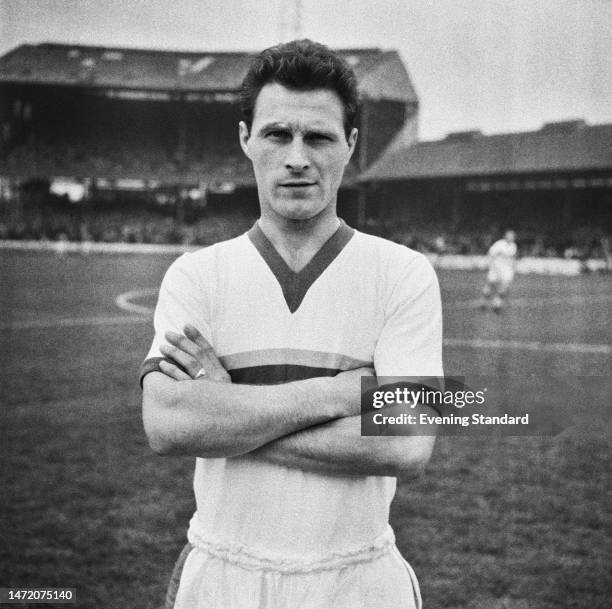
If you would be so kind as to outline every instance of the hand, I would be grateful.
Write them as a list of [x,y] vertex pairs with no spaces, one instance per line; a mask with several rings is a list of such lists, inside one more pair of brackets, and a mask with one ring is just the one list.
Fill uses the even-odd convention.
[[[231,378],[216,356],[211,346],[196,328],[190,325],[186,325],[183,330],[185,335],[170,331],[166,332],[165,337],[170,345],[161,345],[160,350],[164,356],[170,359],[173,363],[163,360],[159,363],[161,371],[168,376],[178,381],[200,379],[216,382],[231,383]],[[182,366],[186,372],[180,369],[176,364]]]

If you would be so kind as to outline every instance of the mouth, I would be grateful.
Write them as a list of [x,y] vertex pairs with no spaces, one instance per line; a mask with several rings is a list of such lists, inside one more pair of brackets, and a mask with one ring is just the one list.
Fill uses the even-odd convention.
[[315,185],[315,182],[303,180],[294,180],[290,181],[286,181],[279,184],[283,188],[306,188]]

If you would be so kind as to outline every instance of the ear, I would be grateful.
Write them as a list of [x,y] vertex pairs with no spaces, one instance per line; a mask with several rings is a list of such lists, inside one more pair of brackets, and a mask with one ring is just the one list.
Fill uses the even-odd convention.
[[351,132],[348,137],[347,141],[349,149],[347,159],[347,163],[351,158],[355,150],[356,145],[358,137],[358,128],[352,128]]
[[248,127],[244,121],[239,121],[239,139],[240,145],[245,155],[250,158],[248,147],[249,138],[250,138]]

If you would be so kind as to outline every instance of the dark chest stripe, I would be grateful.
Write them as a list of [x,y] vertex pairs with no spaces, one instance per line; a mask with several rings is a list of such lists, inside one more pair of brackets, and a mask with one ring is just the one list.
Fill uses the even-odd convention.
[[246,367],[228,370],[233,383],[260,385],[278,384],[318,377],[328,377],[335,376],[343,370],[320,367],[315,367],[291,364],[276,364],[272,365],[263,365]]
[[325,243],[305,267],[298,272],[293,271],[276,250],[256,222],[247,234],[251,242],[258,251],[277,280],[280,286],[287,305],[291,313],[295,312],[299,307],[309,289],[339,254],[352,237],[355,231],[343,222],[337,230]]
[[259,366],[278,365],[295,365],[304,367],[346,370],[372,366],[372,362],[358,359],[342,353],[319,351],[306,349],[284,348],[269,348],[249,351],[237,352],[219,357],[221,364],[227,370]]

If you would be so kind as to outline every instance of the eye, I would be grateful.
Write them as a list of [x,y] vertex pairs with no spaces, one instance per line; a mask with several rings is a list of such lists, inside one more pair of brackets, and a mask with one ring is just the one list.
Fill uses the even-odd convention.
[[272,130],[266,133],[265,137],[272,140],[279,141],[284,141],[289,140],[291,136],[289,132],[279,129],[275,129],[277,130]]
[[310,142],[314,144],[321,144],[328,143],[334,141],[332,137],[324,133],[314,132],[306,135],[305,139]]

